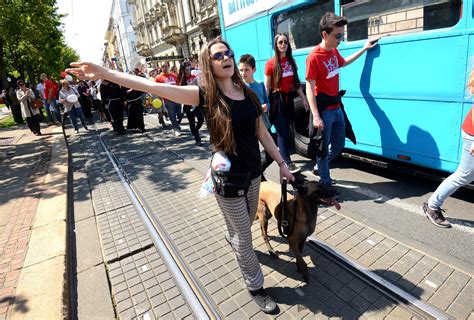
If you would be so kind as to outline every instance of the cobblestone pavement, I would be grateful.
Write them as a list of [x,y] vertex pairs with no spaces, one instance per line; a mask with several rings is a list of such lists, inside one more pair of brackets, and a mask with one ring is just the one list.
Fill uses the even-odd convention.
[[[225,317],[231,319],[254,318],[268,318],[260,312],[246,291],[231,249],[223,238],[224,222],[213,197],[199,198],[197,194],[209,164],[210,153],[208,139],[204,132],[205,147],[196,147],[190,133],[175,138],[171,130],[153,129],[147,132],[156,142],[138,134],[115,136],[103,124],[98,126],[107,143],[123,166],[133,187],[147,203],[153,217],[161,223],[181,253],[195,276]],[[104,260],[106,264],[117,315],[122,318],[149,317],[192,318],[189,307],[183,298],[146,233],[131,202],[127,197],[94,133],[75,135],[70,132],[74,161],[81,161],[88,177]],[[268,255],[257,223],[253,224],[254,245],[265,275],[265,285],[281,308],[279,318],[337,317],[348,318],[389,318],[398,319],[414,317],[406,309],[319,252],[306,247],[304,253],[310,272],[310,284],[302,282],[286,243],[278,235],[273,218],[268,228],[273,246],[280,253],[277,260]],[[429,302],[457,318],[468,318],[472,310],[473,276],[449,266],[359,223],[338,212],[325,208],[320,208],[316,236],[416,297]],[[155,127],[156,117],[147,117],[147,127]],[[270,168],[268,177],[276,180],[277,168]]]
[[30,240],[31,230],[35,216],[40,196],[45,190],[44,181],[47,171],[51,154],[48,138],[51,133],[51,127],[43,128],[41,137],[34,136],[25,126],[1,131],[0,134],[0,141],[5,142],[0,144],[0,263],[0,319],[5,318],[15,302],[14,308],[23,308],[21,298],[17,296],[14,302],[15,291],[24,262]]

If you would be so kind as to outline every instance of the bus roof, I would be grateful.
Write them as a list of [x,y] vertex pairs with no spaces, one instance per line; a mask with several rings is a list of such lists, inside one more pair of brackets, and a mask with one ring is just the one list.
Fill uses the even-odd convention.
[[224,29],[230,26],[249,19],[254,17],[262,13],[262,12],[269,11],[278,6],[286,5],[291,3],[296,0],[250,0],[246,1],[236,0],[220,0],[221,6],[221,20],[222,18]]

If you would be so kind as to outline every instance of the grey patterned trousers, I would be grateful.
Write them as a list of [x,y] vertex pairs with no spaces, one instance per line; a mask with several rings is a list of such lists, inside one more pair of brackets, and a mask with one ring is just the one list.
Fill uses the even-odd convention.
[[257,290],[263,287],[264,278],[256,255],[252,243],[251,225],[253,221],[257,209],[259,194],[260,182],[261,178],[258,177],[252,180],[246,197],[232,198],[226,198],[216,195],[216,199],[225,220],[234,252],[246,285],[249,290]]

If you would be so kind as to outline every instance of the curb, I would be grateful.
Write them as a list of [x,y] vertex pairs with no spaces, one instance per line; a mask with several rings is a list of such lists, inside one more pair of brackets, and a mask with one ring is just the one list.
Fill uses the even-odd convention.
[[15,304],[22,307],[11,310],[11,319],[59,319],[68,317],[68,301],[67,240],[67,202],[68,180],[68,155],[66,145],[62,133],[62,128],[55,128],[52,133],[61,133],[51,138],[52,145],[51,158],[44,184],[45,188],[39,200],[38,206],[25,260],[16,289],[15,298]]

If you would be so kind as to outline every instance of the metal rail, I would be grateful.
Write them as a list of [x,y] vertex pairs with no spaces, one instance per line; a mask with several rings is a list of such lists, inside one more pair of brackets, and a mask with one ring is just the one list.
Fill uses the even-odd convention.
[[355,276],[374,287],[385,295],[400,303],[404,307],[412,313],[424,319],[429,318],[440,319],[445,320],[450,319],[449,315],[429,304],[415,297],[396,286],[354,260],[342,254],[324,241],[320,240],[313,236],[308,237],[308,242],[312,248],[322,253],[331,260]]
[[130,180],[125,178],[126,174],[118,160],[103,140],[100,133],[96,134],[102,147],[106,153],[132,202],[145,226],[163,261],[174,280],[185,301],[187,302],[194,315],[198,319],[219,319],[223,318],[219,311],[209,298],[193,276],[169,238],[165,230],[157,220],[152,218],[148,212],[151,212],[143,199],[141,200],[130,184]]
[[[205,318],[212,318],[219,319],[224,318],[220,312],[195,278],[177,249],[163,227],[157,219],[146,212],[153,212],[130,180],[118,160],[99,135],[100,141],[103,147],[125,186],[142,218],[154,242],[156,236],[160,253],[164,250],[171,261],[168,267],[171,272],[179,271],[175,278],[180,289],[198,319]],[[329,259],[386,296],[397,302],[415,316],[422,318],[449,319],[449,315],[444,312],[404,291],[353,260],[340,253],[325,242],[310,235],[308,242],[312,249],[319,252]],[[149,134],[145,134],[146,137],[179,159],[185,161],[182,156],[172,151]]]

